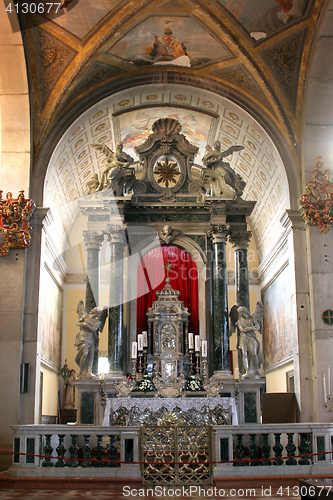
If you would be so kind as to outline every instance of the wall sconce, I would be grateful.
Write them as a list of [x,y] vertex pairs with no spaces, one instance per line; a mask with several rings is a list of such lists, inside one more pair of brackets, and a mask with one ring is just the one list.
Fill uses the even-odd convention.
[[320,156],[315,166],[311,181],[309,181],[305,189],[305,193],[299,201],[302,213],[308,223],[319,226],[321,232],[326,233],[330,230],[330,225],[333,221],[333,183],[330,182],[330,177],[329,170],[325,170],[325,173],[320,169],[324,166]]

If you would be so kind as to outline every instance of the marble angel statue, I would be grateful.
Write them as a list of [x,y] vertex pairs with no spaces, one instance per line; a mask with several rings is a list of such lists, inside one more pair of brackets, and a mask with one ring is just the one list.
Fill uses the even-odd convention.
[[244,146],[236,145],[231,147],[225,151],[221,151],[221,143],[217,140],[214,144],[213,149],[208,145],[206,147],[206,153],[203,158],[202,161],[204,167],[201,176],[201,183],[206,190],[208,190],[212,187],[214,196],[224,196],[222,195],[237,197],[241,196],[246,185],[241,176],[235,172],[228,162],[223,161],[224,158],[230,155],[234,152],[244,149]]
[[91,146],[100,151],[106,157],[104,161],[105,166],[100,175],[94,174],[87,184],[89,190],[89,194],[100,191],[103,191],[110,188],[116,196],[126,195],[133,186],[135,179],[135,173],[134,168],[129,166],[134,162],[132,157],[123,151],[123,146],[122,142],[118,142],[116,146],[116,150],[112,151],[109,147],[103,144],[91,144]]
[[261,365],[264,361],[260,343],[257,337],[257,332],[261,333],[264,310],[263,304],[259,301],[252,316],[246,307],[235,304],[230,311],[231,326],[232,334],[237,328],[237,347],[239,354],[239,367],[241,375],[241,378],[260,378],[259,371]]
[[80,369],[78,376],[79,379],[89,378],[93,377],[92,368],[95,352],[98,348],[99,336],[99,332],[103,329],[108,313],[107,308],[101,309],[98,307],[93,308],[88,314],[86,311],[84,305],[84,301],[80,300],[77,308],[77,312],[79,319],[76,325],[80,327],[80,332],[76,335],[76,339],[74,345],[78,351],[75,360]]

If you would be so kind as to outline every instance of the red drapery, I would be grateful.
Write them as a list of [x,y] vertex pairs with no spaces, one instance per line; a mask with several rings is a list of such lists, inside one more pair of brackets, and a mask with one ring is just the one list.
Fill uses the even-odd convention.
[[[166,270],[163,266],[169,261],[173,267],[169,270],[170,284],[173,289],[180,291],[179,300],[183,301],[185,308],[186,306],[191,314],[189,320],[189,331],[199,335],[198,289],[198,271],[195,263],[189,254],[177,247],[169,246],[164,246],[152,250],[143,257],[138,268],[137,277],[137,289],[138,293],[137,304],[137,332],[140,333],[144,330],[147,330],[147,324],[146,313],[156,299],[156,291],[162,289],[165,284]],[[152,289],[150,281],[159,282],[161,283]]]

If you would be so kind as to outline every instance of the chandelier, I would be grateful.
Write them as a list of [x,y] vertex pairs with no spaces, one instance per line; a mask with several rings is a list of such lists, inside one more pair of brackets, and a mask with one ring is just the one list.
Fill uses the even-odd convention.
[[333,220],[333,183],[330,182],[330,177],[329,170],[322,171],[323,163],[320,156],[315,166],[311,181],[309,181],[305,189],[305,193],[299,201],[300,206],[304,217],[308,223],[319,226],[320,232],[327,233]]

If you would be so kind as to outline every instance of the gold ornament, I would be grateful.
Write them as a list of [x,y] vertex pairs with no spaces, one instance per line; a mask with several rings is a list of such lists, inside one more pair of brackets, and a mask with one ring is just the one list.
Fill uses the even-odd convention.
[[24,199],[24,191],[20,191],[18,198],[14,199],[11,192],[7,193],[6,201],[2,197],[3,191],[0,191],[0,227],[3,243],[0,243],[0,255],[4,256],[8,254],[10,248],[28,248],[30,241],[30,236],[29,231],[31,228],[28,223],[28,220],[35,208],[35,204],[32,199]]

